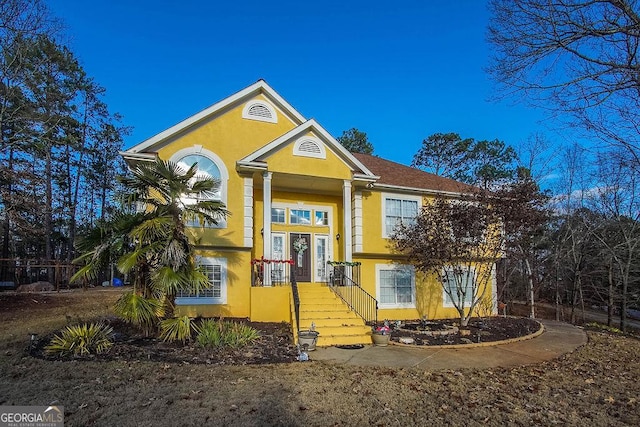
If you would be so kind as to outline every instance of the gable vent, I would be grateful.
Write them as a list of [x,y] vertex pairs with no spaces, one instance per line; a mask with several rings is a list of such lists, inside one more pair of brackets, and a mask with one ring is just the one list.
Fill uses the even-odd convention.
[[242,116],[243,118],[248,119],[267,122],[272,123],[277,123],[277,115],[275,109],[270,104],[265,101],[251,101],[244,105]]
[[248,112],[249,117],[250,116],[254,116],[266,118],[272,118],[272,114],[271,113],[265,106],[260,104],[256,104],[256,105],[251,106]]
[[326,154],[324,146],[321,142],[314,139],[316,138],[304,137],[295,142],[293,154],[299,156],[318,158],[324,159],[326,158]]

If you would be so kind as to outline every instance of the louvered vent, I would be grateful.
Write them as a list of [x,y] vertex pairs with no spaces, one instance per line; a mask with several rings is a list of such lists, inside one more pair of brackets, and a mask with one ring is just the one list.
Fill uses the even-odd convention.
[[316,138],[307,136],[299,139],[295,142],[293,152],[294,155],[315,158],[326,159],[326,152],[324,146],[321,141]]
[[242,114],[242,118],[248,119],[272,123],[277,123],[277,118],[276,111],[271,104],[265,101],[257,101],[253,100],[246,103],[243,109]]
[[302,141],[298,148],[298,150],[301,154],[304,153],[311,155],[317,156],[322,154],[322,152],[320,148],[315,142],[307,140],[303,141]]
[[249,117],[250,116],[264,118],[272,119],[273,117],[271,111],[265,106],[261,104],[256,104],[251,106],[248,112]]

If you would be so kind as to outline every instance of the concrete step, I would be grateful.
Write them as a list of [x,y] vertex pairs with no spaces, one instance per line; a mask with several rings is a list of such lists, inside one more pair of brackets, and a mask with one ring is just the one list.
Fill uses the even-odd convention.
[[352,325],[362,326],[364,324],[361,318],[347,317],[330,317],[326,318],[308,317],[301,317],[300,320],[301,329],[309,329],[312,322],[315,323],[316,328],[338,326],[347,325],[351,326]]
[[339,336],[362,335],[366,335],[371,332],[371,328],[361,325],[354,325],[346,326],[341,325],[337,326],[326,326],[321,328],[316,326],[315,330],[322,336]]
[[321,335],[318,337],[317,346],[320,347],[326,347],[340,345],[368,344],[372,344],[372,341],[370,335],[341,335],[339,336]]

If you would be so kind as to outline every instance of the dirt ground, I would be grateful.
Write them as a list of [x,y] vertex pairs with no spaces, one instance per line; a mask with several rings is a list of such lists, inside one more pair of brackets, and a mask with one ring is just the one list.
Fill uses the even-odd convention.
[[77,291],[46,296],[32,295],[33,301],[12,308],[8,295],[0,294],[0,405],[35,405],[56,404],[64,406],[66,425],[145,426],[235,425],[240,426],[285,425],[333,425],[527,425],[640,425],[640,366],[637,362],[640,346],[639,339],[588,330],[589,343],[573,353],[550,362],[508,369],[439,371],[416,369],[366,368],[335,365],[316,361],[238,366],[145,360],[69,361],[50,361],[29,356],[26,350],[30,331],[45,335],[71,322],[105,315],[121,291],[113,289],[96,289],[87,292]]

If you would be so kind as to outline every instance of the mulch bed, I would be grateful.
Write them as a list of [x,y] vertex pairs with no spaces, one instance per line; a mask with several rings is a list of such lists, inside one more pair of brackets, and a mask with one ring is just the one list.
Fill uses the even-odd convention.
[[[144,360],[171,363],[221,365],[250,365],[272,363],[289,363],[297,360],[298,350],[294,344],[290,325],[286,323],[266,323],[250,322],[245,319],[227,319],[245,323],[258,330],[261,337],[251,345],[237,349],[230,348],[210,349],[201,348],[194,343],[167,343],[157,338],[144,336],[141,332],[116,317],[110,317],[102,320],[110,325],[114,332],[114,344],[110,350],[104,354],[78,357],[54,357],[45,353],[44,348],[49,342],[53,335],[42,337],[31,351],[32,356],[49,360],[137,361]],[[466,337],[456,333],[438,336],[426,336],[424,330],[439,331],[447,330],[456,324],[455,320],[430,321],[426,325],[418,321],[403,321],[403,328],[393,330],[390,340],[398,342],[402,336],[414,338],[414,345],[446,345],[496,341],[528,335],[538,330],[540,324],[527,318],[496,318],[472,320],[469,325],[470,334]]]
[[[538,331],[540,327],[539,323],[529,318],[494,317],[483,319],[474,319],[469,322],[468,328],[469,332],[466,336],[459,332],[443,333],[449,330],[455,331],[454,327],[458,327],[458,320],[452,319],[423,322],[419,320],[411,321],[405,321],[400,329],[393,329],[391,336],[391,341],[399,342],[401,338],[413,338],[415,345],[453,345],[500,341],[525,336]],[[443,334],[430,334],[433,330]]]
[[243,322],[259,331],[260,337],[253,344],[237,349],[230,348],[210,349],[205,349],[193,343],[169,343],[153,337],[147,337],[120,319],[113,317],[104,320],[114,329],[114,344],[108,352],[98,355],[60,358],[48,355],[44,352],[44,348],[50,341],[52,335],[39,340],[38,346],[32,351],[32,355],[49,360],[90,360],[113,361],[136,361],[145,360],[172,363],[220,365],[250,365],[272,363],[286,363],[295,361],[298,355],[297,347],[293,345],[293,339],[290,325],[286,323],[278,323],[250,322],[245,319],[224,319]]

